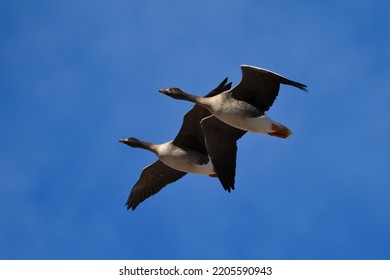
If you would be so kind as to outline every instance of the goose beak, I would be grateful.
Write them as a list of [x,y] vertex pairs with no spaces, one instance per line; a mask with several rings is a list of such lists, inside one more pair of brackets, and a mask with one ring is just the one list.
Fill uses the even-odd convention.
[[127,140],[125,139],[120,139],[119,142],[126,144],[127,142]]
[[159,92],[164,94],[168,94],[169,92],[169,90],[167,89],[160,89]]

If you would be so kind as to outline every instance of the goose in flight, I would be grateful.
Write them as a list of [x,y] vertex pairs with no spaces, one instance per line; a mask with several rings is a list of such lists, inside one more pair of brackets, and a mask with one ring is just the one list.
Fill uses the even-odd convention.
[[[188,173],[202,174],[214,177],[218,177],[224,189],[229,191],[234,188],[235,179],[236,157],[237,148],[236,141],[245,134],[245,131],[230,126],[213,117],[209,111],[201,106],[196,105],[185,114],[182,125],[176,137],[171,141],[161,144],[155,144],[139,140],[133,137],[119,140],[119,141],[132,147],[146,149],[156,154],[158,160],[144,168],[139,178],[133,187],[126,202],[127,208],[133,210],[142,202],[149,197],[155,194],[167,185],[178,180]],[[227,78],[205,97],[212,97],[230,89],[231,83],[226,84]]]
[[212,96],[199,97],[185,92],[177,88],[162,89],[160,92],[175,99],[186,100],[197,104],[209,110],[212,115],[225,123],[242,130],[257,133],[263,133],[282,138],[286,138],[292,134],[291,130],[285,126],[269,118],[265,113],[273,104],[279,92],[280,84],[284,84],[293,86],[307,92],[306,85],[290,80],[280,75],[265,69],[246,65],[241,65],[242,74],[242,78],[239,84],[233,88]]

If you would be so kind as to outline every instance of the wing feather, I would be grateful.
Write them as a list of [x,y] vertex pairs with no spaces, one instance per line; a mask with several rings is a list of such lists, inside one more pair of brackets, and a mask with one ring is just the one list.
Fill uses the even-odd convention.
[[221,183],[225,190],[229,191],[234,190],[235,186],[236,159],[237,147],[237,141],[247,132],[233,127],[224,123],[213,116],[209,116],[202,120],[201,125],[205,138],[206,146],[215,170]]
[[138,205],[146,199],[153,195],[157,193],[163,188],[167,185],[178,180],[184,176],[186,172],[179,171],[169,167],[159,160],[156,161],[143,169],[140,177],[133,187],[130,193],[126,204],[128,209],[134,210]]
[[241,65],[242,74],[242,78],[239,84],[231,90],[231,95],[236,99],[247,102],[254,106],[258,109],[267,112],[274,102],[279,92],[280,84],[284,84],[293,86],[307,92],[306,85],[288,79],[278,74],[268,70],[246,65]]

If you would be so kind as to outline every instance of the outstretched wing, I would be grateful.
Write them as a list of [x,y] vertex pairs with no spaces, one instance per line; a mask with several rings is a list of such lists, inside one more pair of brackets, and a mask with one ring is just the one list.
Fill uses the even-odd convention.
[[[206,117],[212,114],[206,109],[198,105],[194,105],[192,109],[190,110],[184,115],[182,125],[178,133],[173,142],[175,145],[197,151],[207,155],[207,150],[205,144],[203,134],[200,125],[201,120]],[[219,85],[204,97],[209,97],[213,96],[230,89],[231,87],[231,83],[227,83],[228,78],[225,78]]]
[[239,84],[231,90],[231,93],[234,98],[240,100],[247,102],[254,106],[260,110],[265,111],[269,110],[276,98],[279,92],[280,84],[284,84],[293,86],[307,92],[306,85],[290,80],[280,75],[268,70],[246,65],[241,65],[242,74],[242,78]]
[[132,189],[129,196],[126,204],[128,209],[134,210],[139,204],[149,197],[159,192],[163,188],[167,185],[178,180],[183,177],[186,173],[169,167],[159,160],[156,161],[143,169],[140,177]]
[[221,183],[225,190],[229,191],[234,190],[236,166],[237,140],[247,132],[233,127],[224,123],[213,116],[209,116],[201,121],[201,126],[204,134],[206,146],[215,170]]

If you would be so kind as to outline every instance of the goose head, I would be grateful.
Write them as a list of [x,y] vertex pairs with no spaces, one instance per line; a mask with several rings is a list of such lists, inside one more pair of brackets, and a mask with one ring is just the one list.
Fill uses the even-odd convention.
[[182,91],[181,89],[177,88],[169,88],[167,89],[160,89],[159,92],[169,96],[175,99],[186,100],[188,99],[188,94]]
[[119,142],[123,143],[131,147],[140,147],[141,141],[136,138],[132,137],[131,137],[124,139],[120,139]]

